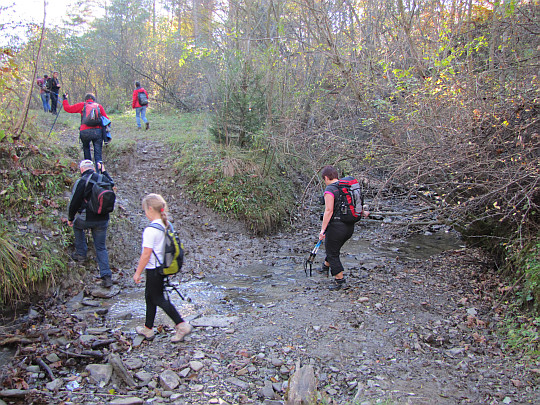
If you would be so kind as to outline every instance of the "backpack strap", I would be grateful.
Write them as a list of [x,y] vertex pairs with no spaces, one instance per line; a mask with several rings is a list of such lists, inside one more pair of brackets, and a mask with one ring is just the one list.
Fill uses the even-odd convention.
[[[160,230],[165,233],[166,233],[166,229],[161,225],[156,223],[151,223],[148,227]],[[164,265],[163,264],[159,259],[157,255],[154,250],[155,249],[152,249],[152,253],[153,253],[156,259],[160,266],[160,267]],[[165,244],[165,241],[164,242]]]

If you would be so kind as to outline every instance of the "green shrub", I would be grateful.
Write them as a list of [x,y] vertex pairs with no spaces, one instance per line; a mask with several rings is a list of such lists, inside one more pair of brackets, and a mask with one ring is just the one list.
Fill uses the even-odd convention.
[[219,212],[234,216],[246,223],[250,230],[258,234],[276,231],[289,217],[289,213],[295,202],[292,183],[284,171],[280,171],[278,167],[274,166],[268,170],[264,169],[264,157],[254,151],[248,152],[236,147],[228,147],[211,144],[202,144],[194,143],[183,147],[182,155],[176,165],[180,170],[187,183],[186,189],[195,199],[204,203],[209,207]]

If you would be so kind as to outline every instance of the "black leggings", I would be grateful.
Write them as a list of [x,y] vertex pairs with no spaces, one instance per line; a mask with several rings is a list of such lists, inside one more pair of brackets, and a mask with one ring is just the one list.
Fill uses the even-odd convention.
[[330,270],[332,275],[335,276],[344,270],[343,266],[340,260],[340,251],[345,242],[351,237],[354,231],[354,224],[346,223],[339,221],[331,221],[326,228],[325,237],[326,260],[330,265]]
[[184,321],[165,293],[164,286],[164,276],[161,276],[156,269],[146,269],[146,284],[145,289],[146,311],[146,317],[145,326],[150,329],[153,328],[157,309],[159,306],[171,318],[176,325]]

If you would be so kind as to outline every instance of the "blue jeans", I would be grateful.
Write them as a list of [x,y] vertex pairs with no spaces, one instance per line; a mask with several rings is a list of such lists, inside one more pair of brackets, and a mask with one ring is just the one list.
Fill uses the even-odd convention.
[[113,275],[112,274],[109,264],[108,252],[106,246],[106,237],[108,224],[109,220],[101,221],[86,221],[77,215],[74,221],[73,225],[75,240],[75,249],[77,254],[83,257],[87,256],[88,247],[86,242],[85,229],[91,229],[96,255],[101,277]]
[[136,122],[138,127],[140,128],[141,126],[141,118],[144,123],[145,123],[149,122],[148,121],[146,117],[146,110],[147,106],[143,106],[141,107],[136,107]]
[[82,143],[82,147],[84,156],[84,159],[92,160],[90,148],[90,144],[92,141],[94,153],[94,161],[97,169],[97,162],[102,162],[102,153],[103,139],[102,128],[92,128],[90,129],[86,129],[80,132],[80,139]]
[[43,104],[43,108],[45,112],[50,112],[50,108],[49,101],[50,97],[49,93],[45,93],[47,92],[41,94],[41,99]]

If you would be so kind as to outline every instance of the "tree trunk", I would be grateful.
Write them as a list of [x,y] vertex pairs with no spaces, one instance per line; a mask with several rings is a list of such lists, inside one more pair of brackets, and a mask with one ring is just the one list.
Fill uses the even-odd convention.
[[46,0],[44,0],[43,4],[44,8],[44,15],[43,20],[40,40],[37,54],[34,67],[33,73],[28,91],[26,95],[20,117],[14,129],[13,134],[13,139],[15,140],[19,139],[24,130],[27,121],[27,117],[32,94],[33,89],[35,84],[40,57],[43,44],[44,35],[46,18]]

